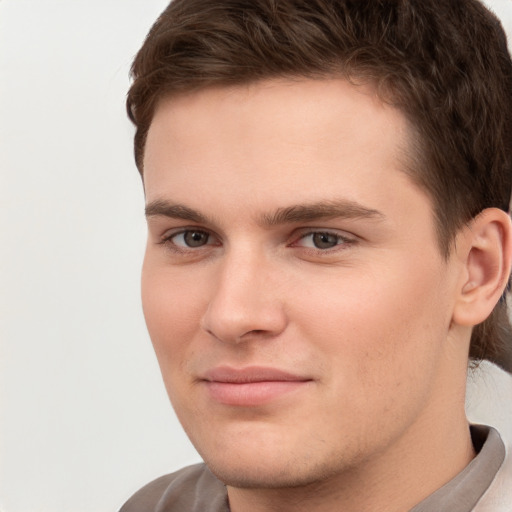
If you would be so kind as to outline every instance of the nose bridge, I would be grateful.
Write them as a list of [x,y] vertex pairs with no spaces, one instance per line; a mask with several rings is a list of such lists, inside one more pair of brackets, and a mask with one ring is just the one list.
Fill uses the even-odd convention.
[[202,320],[202,328],[221,341],[236,343],[256,336],[275,336],[283,329],[286,323],[283,306],[275,292],[275,279],[277,270],[261,251],[247,245],[228,249],[220,265],[219,271],[207,309]]

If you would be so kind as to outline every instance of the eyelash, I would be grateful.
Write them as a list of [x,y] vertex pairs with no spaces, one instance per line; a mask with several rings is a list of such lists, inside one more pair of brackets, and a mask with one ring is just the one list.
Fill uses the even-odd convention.
[[[293,236],[293,242],[287,244],[287,247],[301,247],[308,252],[314,252],[315,254],[326,255],[336,251],[344,250],[348,246],[354,245],[357,241],[355,237],[350,237],[342,235],[335,231],[317,229],[313,230],[309,230]],[[175,232],[165,235],[158,244],[166,246],[170,250],[178,254],[195,253],[200,249],[207,247],[222,245],[219,243],[209,243],[211,238],[216,238],[212,233],[203,229],[185,228]],[[208,236],[208,241],[203,245],[195,247],[186,246],[177,244],[172,240],[181,235],[185,235],[188,233],[195,233]],[[337,243],[333,247],[323,248],[302,246],[298,243],[308,238],[317,235],[331,237],[335,237]]]
[[209,244],[208,242],[204,245],[199,246],[195,248],[191,247],[182,246],[177,244],[173,241],[176,237],[190,233],[196,233],[206,235],[210,238],[213,236],[211,233],[203,229],[186,228],[179,231],[164,235],[159,244],[163,245],[174,252],[178,253],[195,252],[199,249],[210,246],[215,244]]
[[327,254],[331,252],[336,251],[342,250],[348,246],[352,245],[356,242],[355,238],[351,238],[347,236],[342,235],[338,232],[326,230],[311,230],[301,234],[299,238],[289,246],[297,246],[297,242],[302,241],[309,237],[313,237],[316,235],[331,237],[334,237],[336,240],[336,244],[332,247],[325,248],[313,247],[303,247],[304,249],[313,251],[317,252],[321,254]]

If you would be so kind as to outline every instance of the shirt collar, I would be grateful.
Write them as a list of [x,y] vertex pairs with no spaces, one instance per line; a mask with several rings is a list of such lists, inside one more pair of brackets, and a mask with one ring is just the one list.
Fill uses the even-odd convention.
[[410,512],[439,512],[439,510],[450,510],[450,512],[470,512],[490,486],[503,462],[505,457],[505,447],[498,432],[494,428],[480,425],[474,425],[470,427],[473,444],[477,455],[463,471],[450,481],[413,508]]

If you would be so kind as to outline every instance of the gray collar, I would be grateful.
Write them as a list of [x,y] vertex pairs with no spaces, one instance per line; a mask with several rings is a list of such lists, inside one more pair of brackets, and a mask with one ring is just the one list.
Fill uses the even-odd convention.
[[452,512],[470,512],[474,507],[489,487],[495,477],[505,458],[505,447],[498,432],[494,428],[480,425],[475,425],[470,427],[472,439],[477,455],[464,470],[449,482],[413,508],[410,512],[438,512],[443,509]]

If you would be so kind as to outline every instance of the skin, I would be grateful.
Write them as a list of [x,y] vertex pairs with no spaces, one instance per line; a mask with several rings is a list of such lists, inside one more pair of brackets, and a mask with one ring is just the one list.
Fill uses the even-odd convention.
[[[469,259],[473,235],[462,232],[449,259],[442,257],[437,243],[431,201],[402,170],[409,128],[401,113],[381,103],[370,87],[356,87],[341,80],[270,81],[244,86],[203,90],[160,102],[147,138],[144,171],[149,236],[141,280],[144,312],[169,397],[186,432],[210,468],[227,485],[231,511],[406,511],[456,475],[474,456],[464,411],[465,378],[472,314],[461,305],[463,293],[478,287],[480,273],[468,269],[468,260],[478,267],[485,257]],[[205,376],[219,366],[244,370],[253,367],[277,368],[301,379],[286,392],[270,394],[270,399],[241,391],[238,403],[222,403]]]

